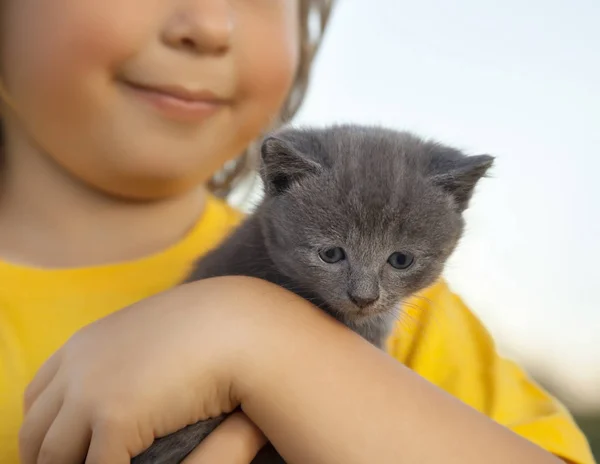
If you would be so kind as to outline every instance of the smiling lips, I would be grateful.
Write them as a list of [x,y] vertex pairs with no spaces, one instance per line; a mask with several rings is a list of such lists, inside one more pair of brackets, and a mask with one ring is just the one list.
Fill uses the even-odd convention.
[[210,117],[228,103],[224,100],[219,98],[213,93],[205,90],[195,91],[189,89],[182,86],[170,85],[150,85],[125,82],[126,88],[139,99],[152,106],[167,118],[185,122],[189,122],[198,123]]

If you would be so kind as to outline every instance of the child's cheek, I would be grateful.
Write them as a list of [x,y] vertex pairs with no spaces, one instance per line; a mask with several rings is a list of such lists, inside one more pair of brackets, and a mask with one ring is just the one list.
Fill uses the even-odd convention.
[[[154,30],[152,28],[156,15],[146,14],[152,8],[141,8],[140,0],[105,0],[101,2],[74,0],[14,0],[7,8],[3,41],[4,45],[2,60],[3,76],[10,91],[17,97],[22,97],[32,101],[49,100],[58,101],[68,106],[69,98],[97,79],[110,79],[121,64],[137,52]],[[149,0],[150,4],[158,0]]]
[[241,74],[240,91],[244,94],[254,98],[258,97],[278,106],[276,102],[280,101],[287,93],[293,83],[298,63],[298,46],[296,41],[289,41],[266,45],[257,41],[256,46],[257,51],[261,49],[269,51],[264,53],[248,54],[241,58]]
[[[238,90],[240,99],[243,103],[242,111],[243,115],[252,115],[250,123],[241,129],[263,130],[280,113],[282,106],[294,83],[299,60],[298,18],[296,13],[280,16],[280,17],[262,25],[254,24],[239,24],[240,32],[244,37],[243,44],[235,52],[238,69]],[[243,30],[253,26],[254,30]]]

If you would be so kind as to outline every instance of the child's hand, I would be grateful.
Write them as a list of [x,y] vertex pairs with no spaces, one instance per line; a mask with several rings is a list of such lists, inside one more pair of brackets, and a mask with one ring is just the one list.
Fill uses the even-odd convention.
[[184,460],[182,464],[200,464],[211,463],[234,464],[250,464],[256,455],[267,441],[265,436],[255,424],[242,412],[236,412],[230,416],[221,424]]
[[131,458],[147,448],[155,438],[178,430],[189,424],[233,410],[239,404],[234,379],[246,349],[238,349],[249,341],[250,328],[243,322],[253,319],[239,316],[247,314],[236,295],[236,279],[230,278],[193,283],[144,301],[88,326],[71,338],[40,370],[26,392],[25,405],[26,415],[20,438],[20,446],[23,464],[47,463],[74,464],[128,464]]

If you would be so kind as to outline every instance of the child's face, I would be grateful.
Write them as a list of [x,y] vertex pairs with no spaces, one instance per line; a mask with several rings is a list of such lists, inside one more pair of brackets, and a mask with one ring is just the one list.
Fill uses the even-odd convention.
[[[95,187],[119,195],[144,198],[165,196],[180,192],[206,180],[227,160],[239,155],[276,115],[292,84],[298,60],[298,3],[290,0],[14,0],[3,6],[3,53],[1,67],[5,84],[22,115],[31,136],[64,168]],[[178,92],[186,93],[191,102],[171,97]],[[135,90],[135,85],[146,86],[159,92]],[[8,126],[8,136],[19,132]]]

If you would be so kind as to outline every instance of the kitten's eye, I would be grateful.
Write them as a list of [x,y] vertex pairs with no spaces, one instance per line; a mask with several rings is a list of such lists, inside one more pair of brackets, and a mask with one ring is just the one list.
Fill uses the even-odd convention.
[[326,263],[333,264],[345,259],[345,253],[343,249],[339,247],[335,247],[320,251],[319,254],[320,259]]
[[407,252],[394,252],[388,259],[388,263],[393,267],[397,269],[404,270],[410,268],[413,264],[415,260],[414,256]]

